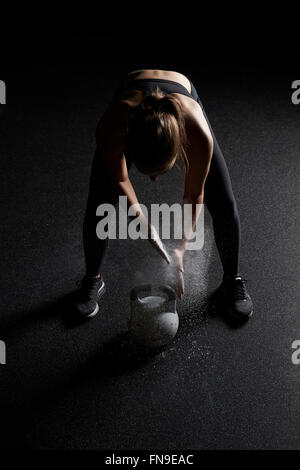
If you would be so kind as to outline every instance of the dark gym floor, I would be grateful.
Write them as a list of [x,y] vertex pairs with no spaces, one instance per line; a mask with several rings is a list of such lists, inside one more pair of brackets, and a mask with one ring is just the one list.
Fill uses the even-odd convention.
[[[300,367],[291,363],[291,343],[300,337],[299,296],[299,188],[300,108],[291,103],[291,82],[299,77],[293,75],[293,70],[264,67],[263,62],[236,62],[234,54],[227,59],[224,50],[209,66],[189,57],[186,62],[170,58],[143,61],[142,57],[106,62],[47,61],[37,57],[20,76],[7,72],[7,104],[0,117],[1,189],[1,338],[7,345],[7,365],[0,365],[1,448],[49,449],[300,449]],[[152,67],[177,70],[190,77],[197,88],[227,161],[242,222],[241,274],[245,277],[256,308],[253,318],[241,328],[231,327],[216,310],[210,296],[220,283],[222,271],[212,236],[210,217],[206,214],[205,246],[203,252],[187,252],[185,259],[185,297],[178,305],[180,328],[173,344],[156,354],[146,352],[132,345],[127,334],[127,323],[130,311],[129,292],[134,285],[165,275],[163,263],[147,243],[136,241],[112,241],[102,270],[108,288],[100,308],[100,314],[88,323],[78,324],[72,321],[68,301],[84,271],[81,230],[87,194],[89,172],[94,149],[94,130],[116,87],[128,71]],[[131,177],[141,202],[179,202],[182,190],[181,175],[176,169],[153,182],[132,169]],[[217,62],[222,58],[221,71]]]

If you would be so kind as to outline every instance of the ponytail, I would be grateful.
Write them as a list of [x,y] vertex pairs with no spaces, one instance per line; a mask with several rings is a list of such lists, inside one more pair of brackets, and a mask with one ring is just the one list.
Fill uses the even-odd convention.
[[[160,166],[162,171],[167,171],[171,161],[179,165],[185,175],[189,166],[188,159],[186,154],[187,140],[184,117],[181,105],[177,98],[172,95],[163,93],[158,88],[150,94],[146,95],[143,101],[134,111],[128,131],[128,144],[134,151],[136,163],[147,171],[147,165],[149,172],[156,165],[158,170]],[[145,157],[141,162],[137,150],[142,153],[141,146],[145,146],[146,141],[148,146],[153,147],[153,140],[157,140],[157,149],[153,152],[160,156],[160,162],[155,162],[153,155],[150,158],[151,161],[145,162]],[[144,149],[143,154],[146,154]]]

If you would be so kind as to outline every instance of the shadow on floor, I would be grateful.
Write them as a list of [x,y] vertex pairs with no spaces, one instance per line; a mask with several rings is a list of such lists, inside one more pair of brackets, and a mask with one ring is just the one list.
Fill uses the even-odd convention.
[[91,359],[85,368],[85,372],[88,376],[96,370],[97,370],[97,375],[110,376],[118,376],[140,368],[152,362],[155,358],[158,355],[168,347],[155,348],[154,349],[143,346],[136,343],[130,332],[124,332],[103,344],[99,351],[92,360]]
[[16,310],[6,315],[1,321],[1,332],[6,337],[13,333],[14,337],[19,330],[29,329],[31,326],[41,322],[43,323],[48,322],[56,318],[64,318],[65,312],[70,310],[70,304],[73,294],[66,294],[68,295],[61,296],[56,299],[42,303],[34,308],[23,310]]
[[[79,388],[88,381],[95,379],[98,384],[108,379],[128,374],[148,366],[164,351],[168,349],[170,345],[160,348],[152,349],[137,344],[129,332],[125,331],[111,338],[100,346],[96,353],[85,357],[83,361],[79,361],[76,356],[68,374],[61,375],[59,370],[54,372],[52,376],[47,378],[47,388],[44,384],[36,386],[30,391],[30,395],[18,395],[17,403],[13,398],[9,404],[1,403],[1,415],[7,431],[6,438],[2,440],[3,445],[21,448],[25,445],[23,441],[25,431],[32,415],[39,415],[41,409],[51,407],[55,400],[59,400],[64,392]],[[73,293],[32,311],[22,317],[20,313],[5,325],[6,332],[20,335],[20,330],[27,329],[40,322],[44,323],[54,319],[62,319],[65,328],[79,328],[85,321],[75,315],[70,305],[72,305]],[[182,314],[180,320],[180,331],[175,341],[175,348],[181,333],[184,337],[188,331],[200,328],[212,319],[223,321],[233,329],[241,326],[231,322],[224,314],[224,309],[220,303],[215,290],[202,300],[194,311],[188,311],[188,315]]]

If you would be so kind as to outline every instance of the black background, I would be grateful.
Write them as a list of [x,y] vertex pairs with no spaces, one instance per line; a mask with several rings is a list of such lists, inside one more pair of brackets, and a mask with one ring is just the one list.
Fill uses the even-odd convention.
[[[299,78],[299,17],[295,10],[283,11],[282,6],[265,9],[264,4],[242,3],[234,7],[211,5],[210,11],[202,4],[139,4],[135,7],[113,5],[110,9],[96,3],[66,7],[60,5],[16,6],[2,9],[0,40],[0,79],[7,82],[7,112],[4,122],[7,127],[20,126],[17,133],[0,134],[16,152],[10,151],[3,164],[6,183],[1,193],[10,203],[12,184],[24,219],[24,239],[29,245],[22,246],[13,230],[6,240],[2,288],[3,316],[0,337],[8,341],[10,366],[5,366],[1,394],[1,414],[6,432],[2,442],[3,448],[72,448],[89,448],[89,431],[94,428],[93,398],[100,388],[107,403],[103,429],[114,436],[116,423],[107,410],[118,402],[120,396],[110,396],[105,387],[112,381],[118,387],[118,364],[110,363],[111,350],[103,353],[103,377],[99,378],[97,356],[100,342],[110,341],[118,331],[118,324],[111,322],[110,329],[101,326],[99,335],[93,329],[65,331],[57,319],[62,313],[53,301],[54,278],[66,274],[59,259],[47,264],[49,276],[45,293],[44,271],[38,270],[56,247],[70,241],[65,226],[66,208],[59,209],[62,200],[68,210],[77,199],[77,211],[83,211],[86,186],[80,172],[88,173],[87,153],[91,158],[93,127],[97,113],[88,90],[83,84],[77,93],[74,87],[80,85],[81,73],[86,84],[92,83],[101,104],[106,100],[105,90],[113,91],[114,83],[107,87],[107,78],[116,74],[116,84],[122,74],[137,68],[165,68],[190,72],[196,69],[199,84],[203,76],[203,91],[220,131],[221,138],[226,142],[227,130],[217,112],[218,99],[213,101],[215,89],[227,94],[227,117],[230,109],[229,102],[244,93],[251,118],[249,122],[255,126],[257,102],[266,108],[270,122],[274,111],[272,96],[282,105],[286,116],[299,111],[297,107],[289,108],[290,82]],[[254,419],[262,424],[262,444],[272,448],[273,423],[267,419],[278,414],[288,428],[281,397],[282,389],[273,389],[276,377],[275,367],[267,369],[269,348],[277,352],[276,334],[281,339],[276,327],[263,348],[265,361],[258,365],[258,378],[266,373],[266,386],[272,391],[267,415],[260,416],[260,396],[265,397],[265,384],[260,385],[258,396],[246,395],[248,407],[254,402]],[[252,343],[244,375],[241,367],[237,390],[242,392],[255,357],[255,349],[265,343],[259,338],[254,340],[261,325],[263,332],[269,328],[267,317],[259,316],[250,339]],[[213,365],[207,376],[215,380],[230,370],[232,357],[225,343],[232,334],[216,325],[216,343],[225,356],[224,361],[219,358],[220,369],[216,372]],[[297,372],[294,368],[290,373],[294,380],[288,381],[288,398],[291,402],[291,435],[287,435],[287,446],[297,445],[298,422],[296,417],[297,401],[292,390],[298,383]],[[57,152],[57,162],[43,161],[49,152],[43,140],[44,130],[38,121],[39,113],[42,118],[49,113],[50,127],[44,135],[53,137],[50,146],[53,155]],[[231,449],[237,441],[240,446],[249,439],[246,433],[227,440],[225,423],[224,434],[217,428],[215,447],[221,439]],[[289,321],[292,332],[276,358],[285,373],[282,357],[289,362],[289,342],[298,335]],[[74,117],[76,97],[92,114],[86,120]],[[64,130],[61,147],[55,145],[60,129],[59,118],[65,123],[68,117],[74,127]],[[74,129],[80,130],[86,125],[87,144],[82,144],[82,157],[80,139],[74,139]],[[58,287],[60,295],[73,288],[74,279],[62,280]],[[91,419],[78,432],[77,411],[83,420],[84,415],[83,402]],[[244,194],[252,190],[236,183],[244,208],[248,209],[249,203]],[[75,156],[74,178],[81,190],[73,187],[67,172],[73,162],[73,151]],[[233,179],[238,183],[242,170],[236,165],[232,156]],[[70,239],[79,238],[79,216],[77,232],[71,214],[69,221],[72,227]],[[102,90],[96,91],[94,79],[104,73]],[[224,382],[231,397],[239,398],[229,380]],[[275,206],[272,218],[263,226],[266,230],[278,219]],[[121,387],[127,387],[127,371],[121,374]],[[6,209],[3,213],[13,227],[14,217]],[[20,300],[14,290],[16,281],[23,292]],[[253,426],[251,438],[257,444],[260,438]],[[47,229],[48,219],[56,222],[50,235]],[[261,303],[265,302],[263,286],[258,286]],[[29,163],[19,161],[18,155],[24,153]],[[248,223],[248,212],[243,210],[244,226]],[[56,102],[65,117],[57,117]],[[129,443],[124,434],[120,442],[123,447]],[[178,361],[187,362],[178,348]],[[133,399],[130,388],[126,399],[130,404]],[[75,277],[79,262],[70,268]],[[268,312],[271,316],[276,306],[275,300]],[[241,414],[241,431],[247,429],[243,419]],[[22,128],[23,116],[27,117],[29,123]],[[67,194],[64,201],[63,183],[67,185]],[[238,428],[239,415],[232,418]],[[241,339],[237,347],[243,348],[245,341]],[[153,372],[154,379],[159,390],[159,381]],[[270,182],[270,193],[277,191]],[[33,233],[28,243],[26,237],[28,232]],[[85,339],[85,331],[90,337],[90,344]],[[63,354],[64,362],[54,355]],[[41,137],[31,124],[38,126]],[[266,165],[272,160],[266,154]],[[264,430],[264,419],[270,427]],[[61,148],[64,161],[59,160]],[[289,295],[282,303],[288,305]],[[251,109],[251,99],[257,100]],[[145,441],[149,430],[144,429]],[[117,293],[118,283],[112,285]],[[232,404],[225,398],[226,407]],[[134,423],[129,431],[135,432]],[[39,239],[45,235],[45,243]],[[21,259],[25,251],[27,259]],[[36,362],[28,362],[32,356]],[[185,414],[179,423],[185,422]],[[55,190],[60,200],[56,201]],[[33,176],[29,168],[32,163]]]

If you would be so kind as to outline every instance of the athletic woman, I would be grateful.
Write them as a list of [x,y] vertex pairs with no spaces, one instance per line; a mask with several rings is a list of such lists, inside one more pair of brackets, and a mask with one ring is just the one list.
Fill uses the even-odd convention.
[[81,283],[76,304],[77,312],[88,318],[94,316],[99,310],[99,301],[105,290],[101,267],[108,241],[97,237],[96,228],[99,218],[96,214],[96,210],[99,205],[105,203],[115,204],[120,196],[127,196],[128,207],[133,206],[136,216],[141,217],[149,235],[149,240],[155,249],[168,261],[154,227],[144,219],[135,192],[128,175],[128,171],[132,162],[141,173],[149,175],[152,181],[169,170],[176,164],[181,167],[184,177],[183,204],[187,203],[192,205],[192,223],[181,239],[176,241],[171,257],[176,273],[176,291],[181,300],[184,292],[183,260],[186,247],[199,216],[199,205],[205,204],[213,220],[214,235],[223,268],[223,279],[218,291],[221,296],[228,314],[239,319],[247,319],[252,315],[253,305],[244,280],[239,272],[240,236],[240,220],[227,166],[195,88],[187,77],[175,71],[155,70],[145,70],[132,71],[126,78],[114,96],[110,105],[97,126],[96,135],[97,146],[92,166],[87,206],[83,226],[83,236],[86,267],[86,274]]

